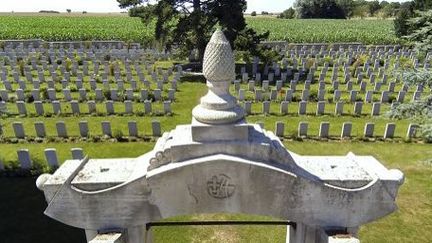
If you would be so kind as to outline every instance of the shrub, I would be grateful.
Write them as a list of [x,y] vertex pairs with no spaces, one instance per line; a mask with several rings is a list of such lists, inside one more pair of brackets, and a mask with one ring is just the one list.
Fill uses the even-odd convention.
[[118,140],[116,141],[121,141],[123,139],[123,135],[124,136],[122,131],[118,129],[114,131],[113,137],[116,139]]
[[421,135],[424,141],[428,143],[432,143],[432,123],[427,123],[429,124],[425,124],[421,125],[420,130],[421,128]]
[[292,7],[288,9],[283,12],[279,15],[278,14],[278,18],[288,19],[292,19],[295,18],[295,11]]
[[251,14],[251,16],[257,16],[257,12],[255,11],[254,10]]

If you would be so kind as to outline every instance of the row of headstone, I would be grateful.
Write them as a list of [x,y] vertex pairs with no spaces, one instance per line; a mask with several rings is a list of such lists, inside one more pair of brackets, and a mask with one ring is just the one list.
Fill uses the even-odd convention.
[[[25,139],[26,137],[24,130],[23,124],[19,122],[12,123],[16,138]],[[57,137],[69,138],[65,123],[60,121],[56,123]],[[80,121],[78,126],[80,137],[90,137],[88,122],[86,121]],[[47,136],[44,122],[36,122],[35,124],[36,137],[46,138]],[[384,138],[394,138],[396,126],[394,123],[387,123],[383,137]],[[108,121],[101,122],[102,135],[110,137],[113,137],[111,123]],[[319,137],[324,138],[329,137],[330,122],[322,122],[320,126]],[[129,137],[139,137],[139,133],[136,121],[130,121],[128,124]],[[341,137],[343,138],[352,136],[352,123],[347,122],[342,125]],[[298,137],[304,137],[308,136],[308,122],[300,122],[298,128]],[[161,136],[162,134],[160,122],[156,121],[152,121],[152,136],[157,137]],[[374,130],[375,126],[374,123],[366,123],[364,130],[364,137],[374,137]],[[415,124],[410,124],[408,128],[406,138],[408,139],[415,138],[419,126]],[[280,137],[284,137],[285,125],[283,122],[276,122],[275,134]]]
[[[270,101],[282,100],[287,101],[293,101],[294,97],[294,91],[290,89],[285,90],[285,94],[283,95],[274,89],[269,92],[265,92],[260,89],[254,89],[254,100],[258,102],[271,100]],[[382,103],[391,103],[395,101],[399,103],[403,103],[405,99],[407,92],[405,91],[400,91],[397,95],[397,97],[392,98],[390,91],[382,91],[380,97],[379,101]],[[363,99],[356,90],[349,91],[349,96],[347,101],[353,103],[360,100],[364,100],[365,102],[370,103],[374,101],[374,91],[367,91]],[[314,99],[320,101],[324,101],[328,92],[327,90],[319,90]],[[300,99],[303,101],[310,101],[312,95],[309,90],[303,90]],[[342,92],[339,90],[335,90],[332,99],[336,102],[342,100]],[[246,92],[243,88],[238,91],[238,100],[242,101],[246,100]],[[420,92],[413,93],[412,101],[419,101],[422,97],[422,93]]]
[[[307,80],[303,82],[302,88],[299,81],[292,80],[289,82],[281,80],[277,80],[276,82],[273,82],[266,80],[259,82],[252,80],[247,81],[249,91],[253,91],[260,86],[264,91],[268,91],[274,88],[278,91],[282,90],[283,87],[289,84],[290,89],[294,91],[301,90],[311,90],[312,82]],[[317,90],[324,90],[327,88],[332,88],[333,90],[344,90],[348,92],[354,90],[355,83],[351,81],[345,82],[345,88],[343,89],[342,85],[339,81],[335,81],[328,83],[324,81],[319,81],[317,86]],[[397,83],[393,81],[388,83],[386,91],[393,93],[393,92],[397,92],[396,87]],[[373,92],[381,92],[385,83],[380,82],[376,82],[373,86]],[[362,81],[357,84],[360,92],[366,92],[368,89],[368,85],[366,82]],[[425,90],[424,85],[420,84],[415,87],[415,92],[422,92]],[[409,92],[410,86],[404,83],[401,87],[400,91]],[[237,79],[234,84],[236,90],[239,90],[241,82]],[[274,87],[272,84],[274,83]]]
[[[298,78],[294,75],[303,75],[309,70],[307,80],[312,81],[319,66],[323,66],[319,75],[319,81],[323,81],[327,75],[329,67],[328,57],[334,63],[332,68],[331,81],[336,81],[340,75],[338,75],[339,70],[343,70],[342,78],[347,82],[351,80],[351,77],[357,77],[357,82],[360,82],[365,77],[369,77],[371,83],[375,83],[375,78],[381,78],[383,84],[387,83],[387,72],[394,70],[398,70],[401,66],[399,59],[401,57],[407,57],[411,58],[413,68],[417,68],[422,67],[426,69],[430,68],[431,55],[428,53],[427,57],[421,65],[415,53],[410,51],[406,52],[377,53],[373,52],[367,53],[363,51],[359,52],[354,51],[340,52],[330,52],[324,51],[320,52],[312,51],[311,52],[305,51],[300,52],[294,51],[280,53],[287,57],[282,60],[282,65],[275,62],[270,66],[264,66],[264,74],[258,73],[259,59],[254,59],[252,67],[252,74],[258,82],[266,75],[271,82],[278,76],[285,81],[287,76],[294,76],[294,80],[298,82]],[[366,55],[371,57],[359,66],[352,72],[351,65],[359,55]],[[244,82],[251,76],[246,72],[246,67],[241,67],[241,77]],[[390,69],[390,63],[394,61],[391,59],[395,59],[394,64],[392,69]],[[282,73],[282,69],[287,71]],[[293,74],[292,71],[298,72]],[[324,64],[322,65],[323,60]]]
[[[316,103],[316,108],[315,115],[319,116],[329,114],[326,110],[326,102],[321,101]],[[298,103],[298,107],[294,113],[300,115],[304,115],[311,114],[307,112],[308,102],[306,101],[302,101]],[[363,110],[363,102],[355,102],[354,104],[353,111],[352,115],[359,116],[364,115]],[[372,104],[372,108],[370,116],[379,116],[381,113],[381,102],[376,102]],[[280,111],[279,111],[281,115],[285,115],[289,114],[289,104],[294,104],[287,101],[280,102]],[[344,115],[344,108],[345,102],[336,102],[335,105],[334,115]],[[271,114],[271,102],[267,101],[263,101],[262,105],[261,114]],[[244,104],[244,108],[247,115],[253,114],[252,109],[252,102],[246,101]],[[397,105],[395,102],[391,105]]]
[[[12,125],[15,137],[19,139],[24,139],[28,136],[25,132],[24,126],[22,122],[13,122]],[[69,134],[67,128],[66,123],[62,121],[56,122],[56,127],[57,137],[64,138],[68,138]],[[36,137],[43,138],[48,137],[46,130],[45,122],[35,122],[34,125]],[[79,121],[78,128],[80,137],[90,137],[90,132],[89,127],[87,121]],[[103,121],[101,124],[102,135],[110,137],[113,137],[111,122],[107,121]],[[133,121],[128,122],[128,127],[129,137],[139,137],[139,132],[137,126],[137,122]],[[156,121],[152,121],[152,136],[158,137],[162,135],[161,130],[160,122]]]
[[[342,124],[340,136],[342,138],[350,138],[353,136],[352,131],[353,126],[351,122],[346,122]],[[320,125],[318,135],[319,138],[330,138],[330,122],[321,122]],[[393,123],[387,123],[382,138],[387,139],[391,139],[395,137],[396,125]],[[299,122],[297,133],[298,137],[306,137],[310,136],[308,129],[308,122]],[[374,138],[375,123],[365,123],[364,129],[363,136],[367,138]],[[281,137],[285,137],[285,123],[278,121],[275,125],[275,130],[274,132],[276,136]],[[415,138],[418,129],[418,125],[414,124],[410,124],[407,130],[406,139],[411,139]]]
[[[21,149],[17,150],[18,161],[20,166],[20,169],[25,170],[29,170],[33,168],[34,164],[33,160],[30,153],[28,149]],[[44,150],[44,154],[48,165],[51,169],[57,169],[60,165],[56,149],[52,148],[49,148]],[[72,160],[80,160],[84,159],[84,154],[83,149],[79,148],[72,148],[71,150]],[[4,170],[5,168],[2,162],[0,160],[0,171]]]
[[[96,96],[89,96],[87,90],[82,88],[78,90],[79,96],[77,101],[86,101],[91,99],[95,99],[97,101],[111,100],[115,101],[126,100],[132,100],[139,99],[142,101],[149,99],[150,95],[153,100],[158,101],[164,100],[163,93],[163,89],[156,89],[152,92],[146,89],[140,89],[139,96],[135,96],[135,93],[133,89],[128,89],[124,90],[124,95],[121,90],[113,89],[106,91],[100,89],[96,89],[94,95]],[[52,101],[61,100],[57,93],[56,89],[47,89],[47,96],[48,101]],[[44,101],[41,96],[41,91],[38,89],[33,89],[31,92],[32,101]],[[68,101],[73,101],[73,96],[71,90],[67,88],[62,90],[63,100]],[[27,101],[27,96],[24,90],[18,89],[16,92],[16,101]],[[2,101],[8,102],[10,99],[10,95],[7,90],[0,90],[0,97]],[[175,95],[176,89],[168,89],[166,100],[173,101],[175,100]]]
[[[52,109],[52,113],[47,112],[43,102],[39,101],[35,101],[33,105],[34,105],[35,111],[34,115],[39,116],[43,116],[47,114],[53,114],[57,115],[66,114],[78,115],[87,114],[94,114],[98,113],[97,106],[95,101],[87,101],[87,112],[82,111],[82,107],[78,101],[73,100],[65,106],[70,107],[70,112],[65,111],[62,107],[62,103],[55,101],[51,102]],[[115,102],[111,101],[105,101],[105,113],[109,115],[120,114],[135,114],[136,112],[134,109],[134,102],[127,100],[123,102],[124,106],[124,111],[120,112],[116,111],[114,106]],[[31,113],[27,110],[27,104],[21,101],[16,102],[18,113],[18,115],[26,116]],[[144,102],[144,114],[149,114],[154,113],[152,101],[146,100]],[[168,115],[173,114],[170,101],[163,101],[163,114]],[[0,113],[8,113],[6,103],[0,101]]]
[[[82,80],[84,76],[94,76],[99,75],[106,81],[111,75],[115,80],[119,80],[126,76],[126,81],[131,81],[133,76],[137,75],[141,81],[144,77],[144,73],[140,65],[141,61],[136,59],[133,66],[129,60],[124,62],[123,69],[119,63],[123,60],[110,61],[101,61],[93,57],[90,61],[86,60],[82,61],[82,69],[74,57],[69,57],[63,56],[57,59],[52,55],[48,55],[44,54],[41,61],[36,60],[34,57],[25,57],[23,58],[31,61],[31,66],[21,62],[16,62],[14,57],[5,65],[3,60],[0,62],[1,80],[5,81],[9,75],[9,70],[4,67],[9,66],[11,71],[10,75],[14,81],[19,82],[21,77],[25,77],[28,82],[33,82],[33,71],[37,70],[37,77],[41,82],[45,82],[45,78],[49,77],[53,80],[57,80],[61,77],[69,82],[72,76],[76,76],[78,80]],[[174,74],[174,68],[170,67],[166,70],[164,70],[159,66],[155,72],[153,68],[153,63],[144,62],[144,69],[149,76],[150,74],[154,81],[158,81],[160,76],[165,83],[170,76]],[[89,63],[93,63],[93,70],[89,70]],[[47,57],[54,61],[50,64],[46,60]],[[57,60],[61,60],[62,64],[57,64]],[[101,64],[103,65],[103,70],[99,69]],[[9,60],[12,56],[6,56]],[[49,76],[44,75],[49,72]],[[134,67],[134,72],[131,68]]]
[[[17,86],[12,85],[15,83],[6,79],[1,82],[6,90],[10,92],[20,89],[22,90],[39,89],[42,87],[49,89],[54,89],[58,88],[57,82],[58,83],[61,85],[62,89],[75,88],[78,90],[84,88],[88,81],[84,81],[81,76],[74,81],[76,82],[72,82],[68,79],[63,79],[58,82],[51,80],[46,81],[44,80],[33,80],[29,85],[24,81],[20,80],[16,81]],[[102,79],[101,83],[104,89],[111,89],[113,83],[120,90],[126,90],[126,84],[129,84],[129,88],[135,91],[139,89],[139,83],[135,80],[132,79],[126,82],[122,80],[116,80],[113,82],[111,82],[107,79]],[[160,81],[156,81],[155,83],[158,89],[163,89],[166,83],[171,83],[171,88],[176,89],[177,85],[177,81],[181,78],[177,75],[170,81],[166,80]],[[91,90],[95,90],[100,87],[97,80],[90,78],[88,85]],[[144,78],[139,82],[148,89],[150,89],[151,82]]]

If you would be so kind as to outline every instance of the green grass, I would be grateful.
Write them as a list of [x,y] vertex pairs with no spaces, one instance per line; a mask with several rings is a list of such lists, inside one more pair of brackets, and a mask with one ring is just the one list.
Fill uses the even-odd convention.
[[[304,155],[344,155],[351,151],[358,155],[373,155],[388,168],[400,169],[406,176],[405,184],[401,187],[397,202],[399,206],[399,210],[393,214],[361,228],[360,235],[362,242],[384,243],[388,242],[401,243],[428,243],[432,237],[432,162],[432,152],[430,145],[399,143],[388,143],[314,142],[304,142],[284,141],[285,146],[293,152]],[[283,242],[285,227],[276,227],[264,226],[260,227],[244,226],[228,226],[210,227],[156,227],[154,235],[156,242]],[[69,149],[73,147],[82,147],[92,158],[131,157],[135,157],[148,151],[153,147],[153,143],[102,143],[91,144],[87,143],[71,144],[1,144],[2,155],[6,150],[6,156],[11,157],[16,156],[13,152],[20,148],[28,148],[37,158],[43,158],[42,149],[48,147],[55,147],[59,153],[59,159],[63,160],[70,157]],[[178,217],[169,220],[251,220],[268,220],[269,218],[257,216],[233,215],[218,214],[216,215],[197,215]]]
[[[132,18],[114,14],[108,15],[52,14],[47,15],[41,14],[1,14],[0,39],[25,39],[40,38],[49,41],[96,40],[114,40],[133,41],[143,43],[150,43],[154,37],[154,29],[152,24],[148,27],[144,26],[138,18]],[[247,24],[259,32],[271,31],[270,40],[283,40],[293,43],[311,43],[360,42],[367,44],[389,44],[400,43],[394,33],[393,20],[387,20],[296,20],[291,20],[271,18],[256,18],[246,17]]]

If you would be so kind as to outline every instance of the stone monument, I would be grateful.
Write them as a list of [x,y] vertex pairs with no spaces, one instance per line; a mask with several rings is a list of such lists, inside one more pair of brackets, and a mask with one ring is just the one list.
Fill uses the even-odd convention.
[[[287,150],[273,133],[262,129],[259,125],[247,124],[244,118],[245,112],[229,92],[229,86],[235,77],[235,66],[231,48],[222,31],[215,31],[205,52],[203,70],[209,91],[193,111],[193,122],[188,125],[180,125],[160,138],[152,151],[137,158],[68,160],[52,175],[44,174],[37,179],[37,187],[44,192],[48,205],[46,215],[65,224],[84,229],[89,242],[113,242],[136,243],[150,242],[146,229],[146,224],[179,215],[214,213],[238,213],[256,215],[264,215],[295,222],[295,227],[289,226],[287,233],[287,242],[306,243],[343,242],[359,242],[355,237],[360,226],[385,216],[396,210],[395,200],[399,189],[404,180],[404,175],[398,170],[388,170],[372,156],[357,156],[351,153],[346,156],[301,156]],[[340,242],[335,233],[347,235]]]

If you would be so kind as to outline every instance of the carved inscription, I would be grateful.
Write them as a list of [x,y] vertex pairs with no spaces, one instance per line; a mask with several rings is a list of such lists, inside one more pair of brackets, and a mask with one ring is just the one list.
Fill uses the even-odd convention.
[[220,174],[212,177],[207,183],[207,188],[209,195],[215,198],[219,199],[223,199],[231,197],[234,194],[236,187],[235,185],[231,183],[231,178],[226,175],[222,174]]

